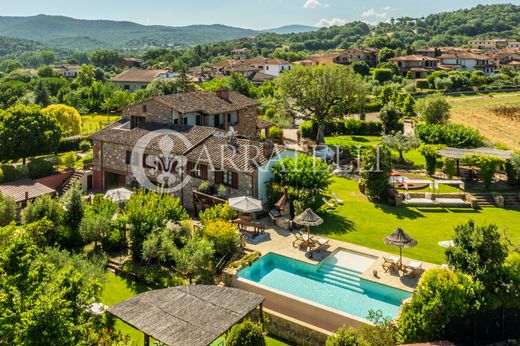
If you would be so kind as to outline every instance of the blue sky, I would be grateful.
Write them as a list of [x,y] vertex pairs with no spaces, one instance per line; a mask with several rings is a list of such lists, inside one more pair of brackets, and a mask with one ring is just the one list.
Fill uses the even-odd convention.
[[[195,24],[220,24],[257,29],[265,29],[290,24],[301,24],[323,26],[334,24],[342,24],[348,21],[361,20],[371,23],[385,21],[392,17],[410,16],[418,17],[433,13],[471,7],[480,4],[502,3],[507,1],[483,0],[479,1],[467,0],[436,0],[432,1],[416,0],[255,0],[94,0],[0,0],[0,16],[25,16],[43,13],[69,16],[77,18],[127,20],[145,24],[158,24],[176,26]],[[520,4],[520,0],[510,0],[511,3]]]

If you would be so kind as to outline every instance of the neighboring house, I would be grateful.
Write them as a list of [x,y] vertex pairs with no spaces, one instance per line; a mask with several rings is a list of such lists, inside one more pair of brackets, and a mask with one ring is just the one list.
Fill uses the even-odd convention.
[[227,59],[225,60],[219,61],[219,62],[213,65],[212,64],[212,69],[217,73],[221,73],[223,74],[228,70],[233,67],[243,64],[243,62],[242,61]]
[[75,78],[78,74],[79,70],[82,66],[75,64],[64,64],[60,65],[55,65],[53,68],[54,72],[68,78]]
[[520,48],[520,42],[516,41],[512,42],[508,42],[508,46],[507,47],[509,48],[516,49]]
[[427,56],[415,55],[409,55],[405,56],[400,56],[389,59],[389,61],[395,64],[398,68],[402,76],[407,76],[410,72],[413,79],[425,78],[426,77],[433,72],[436,71],[439,63],[439,59]]
[[520,61],[520,52],[519,50],[511,49],[503,49],[490,54],[490,57],[497,68],[500,68],[514,61]]
[[452,53],[444,54],[439,57],[440,61],[439,68],[450,71],[473,71],[478,70],[482,71],[486,75],[491,75],[495,73],[496,67],[491,57],[484,55],[467,52],[465,53]]
[[240,48],[242,49],[237,49],[231,50],[230,55],[235,59],[242,60],[246,59],[250,51],[248,48]]
[[[135,185],[137,181],[132,172],[133,149],[137,142],[152,131],[170,129],[183,135],[182,139],[176,135],[168,134],[172,144],[168,147],[170,157],[181,157],[185,164],[182,169],[175,169],[175,177],[181,181],[190,176],[190,182],[176,193],[186,208],[193,209],[193,190],[204,180],[217,184],[221,184],[227,187],[229,196],[249,195],[266,201],[265,183],[271,176],[270,171],[263,171],[260,167],[270,167],[284,148],[267,141],[261,142],[257,140],[258,127],[257,101],[234,92],[221,90],[215,94],[207,92],[194,92],[153,98],[125,108],[121,120],[103,129],[91,136],[94,146],[94,174],[93,181],[94,189],[103,190],[116,187]],[[164,151],[160,144],[164,136],[147,146],[144,157],[137,159],[149,181],[154,182],[161,181],[161,177],[150,163],[150,157],[157,165]],[[232,125],[237,132],[230,131]]]
[[226,75],[228,75],[233,72],[240,74],[248,79],[255,84],[262,84],[267,81],[271,81],[277,78],[273,75],[264,73],[262,69],[243,63],[243,64],[232,67],[225,71]]
[[118,61],[117,66],[121,68],[143,68],[145,64],[143,60],[137,58],[131,57],[120,57]]
[[166,79],[175,79],[179,75],[169,70],[150,70],[130,69],[124,71],[111,79],[111,82],[115,84],[120,86],[123,90],[127,90],[133,92],[142,89],[146,88],[150,83],[157,79],[165,78]]
[[502,66],[507,66],[516,71],[520,71],[520,60],[514,60]]
[[498,49],[507,48],[508,46],[508,40],[506,39],[478,39],[474,40],[470,40],[468,43],[472,48],[485,49],[487,50],[492,49]]
[[378,49],[374,48],[350,48],[343,51],[337,52],[327,53],[312,55],[309,59],[317,65],[340,64],[345,65],[349,65],[357,61],[364,61],[372,68],[377,66],[377,55]]
[[289,62],[282,59],[275,59],[260,57],[249,59],[244,60],[244,63],[259,69],[262,70],[263,73],[277,77],[283,72],[291,70],[292,64]]
[[0,194],[4,196],[12,197],[16,203],[18,210],[22,209],[26,207],[28,203],[34,200],[39,197],[47,195],[53,196],[57,191],[31,179],[24,179],[0,184]]

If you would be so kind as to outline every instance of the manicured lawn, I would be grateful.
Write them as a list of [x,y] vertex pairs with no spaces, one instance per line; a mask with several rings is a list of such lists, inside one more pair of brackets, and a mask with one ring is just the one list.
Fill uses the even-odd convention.
[[[150,289],[146,286],[120,277],[110,272],[106,272],[106,280],[101,298],[101,302],[106,305],[110,306],[118,303]],[[139,331],[119,320],[117,320],[115,328],[123,334],[129,335],[136,345],[142,345],[144,341],[143,333]],[[267,346],[287,346],[288,344],[277,339],[267,337]],[[213,343],[213,345],[219,345],[220,339]]]
[[385,245],[382,240],[397,227],[401,227],[413,237],[418,240],[418,246],[410,249],[404,249],[405,256],[429,262],[444,263],[444,249],[437,245],[439,241],[452,239],[454,226],[472,219],[479,223],[495,223],[501,231],[505,226],[513,242],[520,242],[520,211],[495,208],[491,208],[480,210],[467,209],[415,208],[396,207],[385,204],[376,204],[369,201],[358,190],[357,181],[340,178],[335,178],[330,190],[337,193],[340,198],[344,200],[345,204],[331,211],[322,208],[320,212],[325,221],[323,225],[312,230],[314,232],[331,238],[353,243],[372,248],[398,254],[400,249]]
[[87,134],[93,133],[122,118],[118,115],[108,115],[94,114],[92,115],[86,115],[82,116],[82,133]]
[[[113,305],[132,297],[139,293],[149,290],[147,286],[122,278],[110,272],[106,272],[106,279],[101,300],[102,303],[109,306]],[[129,335],[136,345],[142,345],[144,342],[144,334],[128,325],[120,320],[117,320],[115,328],[123,334]]]

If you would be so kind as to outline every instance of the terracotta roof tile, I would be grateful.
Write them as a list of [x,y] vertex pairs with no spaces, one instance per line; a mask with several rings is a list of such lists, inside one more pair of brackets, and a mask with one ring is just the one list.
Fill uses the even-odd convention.
[[0,194],[11,197],[17,202],[21,202],[25,200],[25,194],[28,193],[29,200],[45,195],[52,194],[56,192],[55,190],[44,185],[40,183],[35,182],[30,179],[24,179],[20,180],[2,184],[0,184]]

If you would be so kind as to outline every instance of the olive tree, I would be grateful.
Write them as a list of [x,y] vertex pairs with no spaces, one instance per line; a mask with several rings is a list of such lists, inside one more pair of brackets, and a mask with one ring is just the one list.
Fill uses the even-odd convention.
[[402,162],[406,161],[404,159],[403,153],[419,147],[419,141],[415,136],[411,135],[407,135],[403,134],[404,133],[400,131],[393,134],[384,135],[382,142],[383,144],[391,149],[397,150],[399,154],[399,160]]

